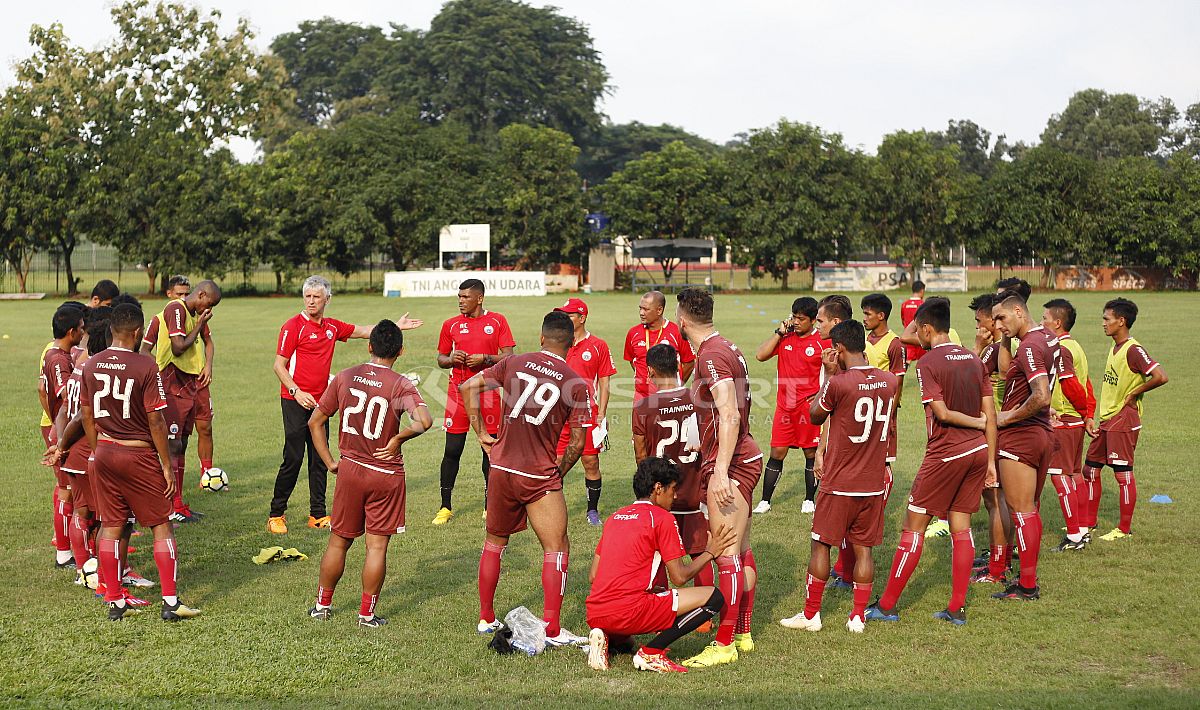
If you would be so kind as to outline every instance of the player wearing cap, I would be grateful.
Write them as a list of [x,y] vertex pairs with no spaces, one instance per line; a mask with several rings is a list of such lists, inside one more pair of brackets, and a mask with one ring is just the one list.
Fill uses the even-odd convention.
[[661,291],[650,291],[643,295],[639,302],[639,324],[634,326],[628,331],[625,342],[623,359],[630,363],[634,371],[635,379],[634,401],[647,396],[655,390],[646,366],[646,353],[658,343],[668,343],[677,350],[680,363],[680,383],[687,382],[695,366],[695,356],[689,343],[680,332],[676,324],[664,318],[666,299]]
[[[467,279],[460,283],[458,297],[458,315],[445,321],[440,332],[437,353],[437,364],[441,369],[451,369],[443,428],[446,432],[445,446],[440,468],[441,506],[432,521],[432,525],[445,525],[453,516],[452,497],[470,424],[460,393],[461,384],[486,368],[496,364],[513,353],[515,344],[509,324],[503,315],[484,309],[485,285],[478,279]],[[501,425],[500,398],[496,392],[484,392],[481,401],[482,423],[489,434],[495,435]],[[481,466],[484,484],[485,510],[490,464],[488,454],[484,449]]]
[[[584,379],[588,386],[594,409],[592,420],[587,426],[583,452],[580,459],[584,467],[587,496],[587,522],[595,527],[601,524],[598,508],[602,485],[599,457],[602,447],[607,448],[607,433],[597,439],[597,430],[607,431],[606,415],[610,394],[610,377],[617,372],[607,343],[587,330],[588,309],[585,302],[577,298],[571,298],[562,306],[554,310],[565,313],[570,317],[574,328],[574,340],[566,355],[567,364],[573,371]],[[557,453],[560,458],[565,451],[570,437],[570,426],[564,426],[558,444]]]

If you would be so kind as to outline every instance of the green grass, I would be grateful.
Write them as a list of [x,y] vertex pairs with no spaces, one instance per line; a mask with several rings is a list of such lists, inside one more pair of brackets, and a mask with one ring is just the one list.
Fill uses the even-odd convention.
[[[454,522],[440,529],[428,525],[438,506],[438,468],[444,436],[436,429],[406,446],[409,533],[394,538],[379,611],[393,623],[368,633],[354,627],[362,550],[356,545],[335,599],[335,620],[322,626],[306,618],[326,535],[303,527],[308,495],[303,477],[292,499],[291,534],[275,539],[263,529],[281,447],[278,385],[270,369],[278,327],[299,308],[299,299],[229,299],[211,323],[216,340],[216,463],[230,473],[233,489],[218,495],[196,491],[197,463],[189,453],[189,498],[207,521],[179,529],[181,597],[205,609],[202,619],[170,626],[149,615],[110,625],[99,603],[51,568],[49,512],[51,473],[35,463],[40,449],[34,374],[39,350],[48,338],[53,302],[0,303],[0,459],[6,463],[0,513],[6,529],[0,571],[10,590],[0,611],[0,704],[96,706],[223,705],[337,705],[554,703],[677,706],[727,702],[787,705],[986,706],[1195,706],[1200,679],[1200,642],[1192,595],[1200,581],[1194,470],[1200,451],[1194,433],[1200,390],[1191,374],[1198,361],[1190,318],[1197,299],[1193,294],[1137,294],[1142,313],[1134,333],[1174,377],[1166,388],[1149,395],[1138,460],[1139,504],[1131,542],[1102,543],[1070,557],[1047,554],[1062,524],[1052,491],[1046,494],[1041,602],[996,604],[978,587],[969,592],[970,625],[956,629],[930,620],[949,594],[949,541],[933,539],[901,603],[902,623],[870,626],[862,637],[843,630],[850,595],[831,591],[825,601],[826,630],[814,635],[782,629],[776,621],[802,607],[809,519],[798,514],[803,488],[798,456],[792,454],[772,514],[755,520],[754,543],[761,574],[754,628],[758,649],[735,665],[668,679],[635,673],[625,658],[608,674],[589,672],[579,652],[560,650],[535,658],[495,656],[473,630],[477,612],[475,574],[483,534],[477,448],[464,455]],[[455,309],[452,300],[387,300],[373,296],[337,296],[328,313],[359,323],[411,311],[428,325],[410,334],[398,369],[419,371],[436,417],[444,400],[445,377],[432,364],[439,323]],[[924,447],[922,415],[912,386],[905,388],[896,489],[888,510],[885,544],[876,550],[877,576],[886,576],[909,487]],[[795,293],[719,295],[717,321],[721,331],[751,353],[789,306]],[[599,533],[585,525],[582,474],[576,469],[566,481],[573,555],[563,623],[583,632],[587,569]],[[531,533],[515,536],[506,557],[496,607],[540,606],[540,549]],[[615,449],[601,457],[606,482],[602,508],[609,512],[631,498],[628,394],[615,396],[609,415]],[[636,302],[629,294],[589,296],[592,329],[619,353],[624,332],[636,320]],[[562,298],[488,299],[511,320],[520,351],[535,348],[539,317]],[[1098,324],[1103,294],[1070,294],[1082,313],[1076,333],[1097,372],[1103,365],[1105,343]],[[768,443],[775,365],[751,362],[756,388],[753,430],[762,446]],[[311,555],[308,561],[258,567],[249,560],[261,547],[285,543]],[[339,345],[334,370],[364,361],[363,340]],[[1116,523],[1115,485],[1106,471],[1101,531]],[[959,333],[972,333],[966,295],[958,295],[954,316]],[[156,576],[145,536],[133,563],[151,578]],[[672,651],[679,659],[697,651],[708,638],[684,638]],[[1172,496],[1173,506],[1149,504],[1158,492]],[[975,539],[984,541],[980,514]]]

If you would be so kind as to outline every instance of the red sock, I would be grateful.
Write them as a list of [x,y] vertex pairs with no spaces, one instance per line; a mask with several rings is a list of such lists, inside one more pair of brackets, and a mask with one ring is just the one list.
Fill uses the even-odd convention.
[[872,590],[872,582],[867,582],[863,583],[855,582],[853,592],[853,607],[850,619],[857,617],[865,621],[865,610],[869,603]]
[[542,579],[544,603],[543,620],[547,622],[546,633],[547,637],[557,636],[560,632],[560,614],[565,592],[569,557],[567,552],[545,552],[542,569]]
[[903,591],[918,563],[922,554],[924,537],[922,533],[907,530],[902,532],[900,540],[895,554],[885,590],[879,602],[880,607],[887,610],[894,609]]
[[737,613],[741,603],[745,582],[740,556],[722,556],[717,558],[718,578],[719,587],[726,601],[720,615],[720,621],[715,640],[719,645],[729,645],[732,641],[737,618]]
[[807,575],[806,586],[806,599],[804,613],[805,618],[811,619],[820,611],[825,587],[828,580],[817,579],[811,573]]
[[53,493],[53,505],[54,513],[53,524],[54,542],[56,550],[63,552],[71,550],[69,527],[70,515],[65,508],[70,504],[64,503],[60,500],[57,486]]
[[[1101,471],[1100,467],[1093,467],[1085,464],[1084,469],[1085,474],[1084,493],[1082,497],[1086,498],[1086,508],[1084,524],[1090,528],[1096,528],[1098,512],[1100,506],[1102,490]],[[1090,481],[1086,480],[1087,476],[1092,477]]]
[[1007,570],[1007,555],[1008,545],[993,545],[990,549],[989,565],[988,570],[989,575],[997,578],[1003,576]]
[[486,622],[494,622],[496,618],[493,606],[495,593],[498,584],[502,555],[507,546],[494,544],[485,541],[481,557],[478,576],[478,587],[480,602],[480,619]]
[[98,542],[99,548],[100,568],[105,586],[105,602],[115,602],[122,598],[120,579],[119,540],[112,540],[101,537]]
[[325,607],[331,606],[334,590],[333,588],[326,588],[319,585],[316,600],[316,604]]
[[161,591],[164,597],[176,596],[177,552],[175,539],[166,539],[164,540],[155,540],[153,546],[153,556],[160,579]]
[[757,585],[757,572],[756,561],[752,550],[746,550],[741,555],[741,561],[744,575],[747,568],[755,571],[755,587],[746,589],[739,607],[738,616],[735,625],[734,634],[750,633],[751,622]]
[[1051,480],[1056,492],[1065,524],[1067,534],[1081,533],[1079,519],[1080,511],[1077,493],[1070,476],[1062,474],[1051,475]]
[[967,530],[951,533],[952,553],[952,591],[948,609],[952,612],[958,612],[965,603],[971,574],[972,564],[975,554],[975,548],[971,531]]
[[84,564],[90,557],[87,546],[88,522],[77,516],[73,516],[69,530],[69,537],[70,545],[75,562],[76,569],[81,570]]
[[712,563],[703,566],[694,578],[693,582],[694,586],[715,586],[715,575]]
[[1037,566],[1042,534],[1042,523],[1040,515],[1036,510],[1029,512],[1014,512],[1013,514],[1020,554],[1019,564],[1020,568],[1019,582],[1021,586],[1027,589],[1031,589],[1037,586]]
[[361,599],[359,615],[363,617],[369,618],[374,616],[376,604],[378,599],[378,595],[363,593]]
[[212,461],[213,460],[209,459],[199,458],[202,468],[202,472],[206,471],[212,468]]
[[185,459],[181,456],[170,456],[175,478],[176,486],[173,503],[175,512],[184,512],[185,506],[182,496],[183,485],[185,473]]
[[1006,573],[1011,569],[1012,563],[1012,559],[1015,549],[1014,545],[1009,544],[1004,546],[1003,568],[1002,573]]
[[854,548],[845,540],[843,540],[841,546],[838,558],[835,566],[835,570],[844,581],[851,582],[854,576],[854,569],[856,561],[856,554]]
[[1137,489],[1133,470],[1114,473],[1118,485],[1119,523],[1118,527],[1121,531],[1127,534],[1131,533],[1131,524],[1137,499]]

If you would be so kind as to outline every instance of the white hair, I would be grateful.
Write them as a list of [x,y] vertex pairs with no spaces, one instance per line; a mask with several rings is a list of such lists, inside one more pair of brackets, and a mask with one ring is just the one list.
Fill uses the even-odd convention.
[[318,275],[312,275],[305,280],[302,287],[302,296],[308,291],[320,289],[324,291],[327,298],[332,295],[331,285],[329,281],[323,277]]

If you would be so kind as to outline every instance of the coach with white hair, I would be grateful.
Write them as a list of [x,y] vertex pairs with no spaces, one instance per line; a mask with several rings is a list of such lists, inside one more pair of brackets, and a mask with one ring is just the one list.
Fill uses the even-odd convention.
[[[287,321],[280,331],[273,370],[281,383],[281,402],[285,437],[282,463],[278,472],[267,526],[270,533],[280,534],[287,533],[285,513],[307,449],[310,504],[309,527],[329,529],[330,521],[326,507],[327,469],[314,449],[308,425],[310,415],[328,385],[335,343],[353,338],[369,338],[374,326],[351,324],[324,316],[325,309],[332,295],[330,281],[315,274],[306,279],[302,288],[304,307],[301,312]],[[407,313],[395,322],[402,331],[422,326],[422,320],[409,318]]]

